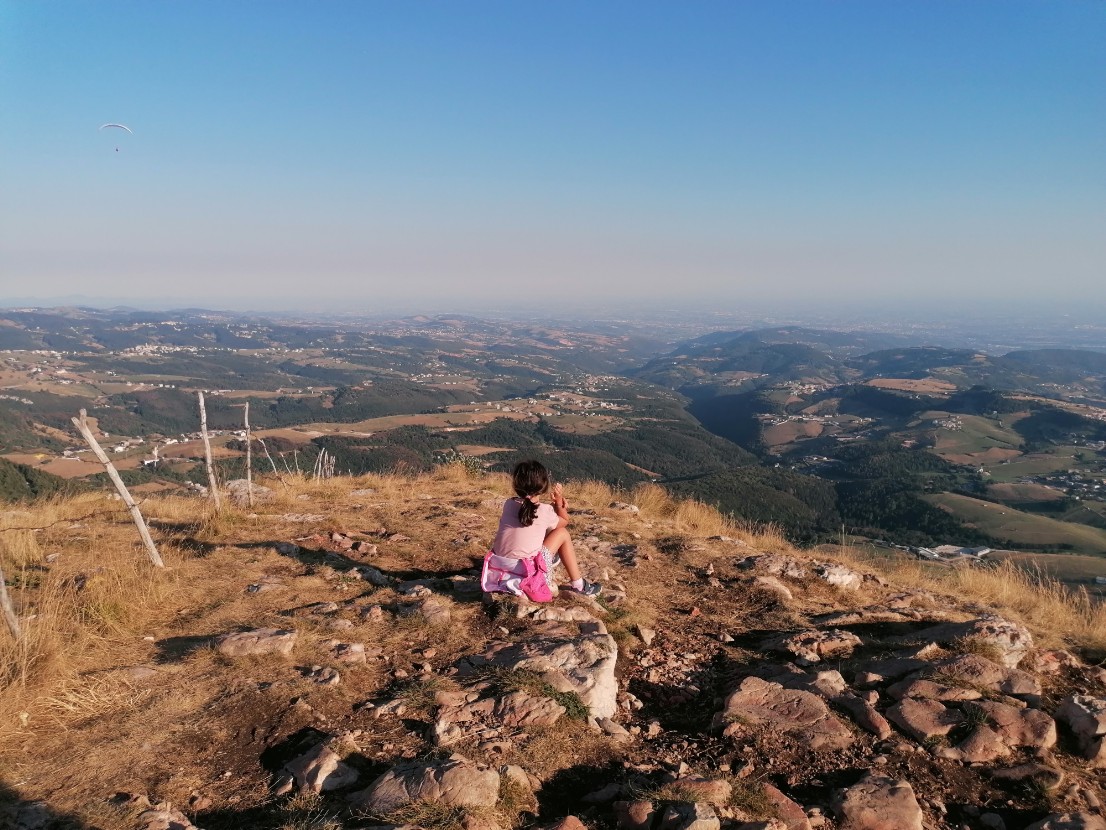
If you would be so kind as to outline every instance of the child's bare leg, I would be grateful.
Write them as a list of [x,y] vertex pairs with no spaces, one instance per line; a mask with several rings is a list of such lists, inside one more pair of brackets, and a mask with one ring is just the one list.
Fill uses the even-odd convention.
[[558,528],[551,531],[545,536],[544,545],[549,551],[559,556],[571,581],[580,580],[582,576],[576,558],[571,536],[566,528]]

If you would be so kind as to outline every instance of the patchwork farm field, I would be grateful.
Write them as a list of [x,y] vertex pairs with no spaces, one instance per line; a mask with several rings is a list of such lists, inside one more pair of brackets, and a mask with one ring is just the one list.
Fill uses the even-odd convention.
[[818,437],[822,434],[825,428],[821,423],[813,421],[789,421],[783,424],[768,426],[763,430],[762,439],[766,445],[773,447],[790,444],[798,439]]
[[966,523],[1008,543],[1031,546],[1045,546],[1068,545],[1072,552],[1088,554],[1106,554],[1106,530],[1065,522],[1017,510],[1012,507],[956,494],[944,493],[924,496],[926,500],[948,511]]
[[956,391],[957,386],[949,382],[932,377],[918,379],[900,378],[878,378],[867,381],[867,385],[879,388],[921,394],[948,394]]
[[1074,455],[1080,448],[1072,447],[1058,447],[1050,451],[1025,455],[1001,463],[984,465],[993,483],[1010,483],[1024,477],[1043,475],[1058,471],[1078,467],[1080,463]]
[[[960,415],[959,419],[962,426],[960,430],[938,429],[934,451],[940,456],[954,463],[971,464],[985,460],[995,462],[1020,455],[1023,442],[1018,434],[1005,426],[1001,426],[993,419],[980,416]],[[922,418],[936,418],[949,417],[949,413],[929,412],[924,414]],[[986,459],[979,458],[983,454],[988,454]]]
[[1021,503],[1039,503],[1061,501],[1064,497],[1064,493],[1054,488],[1032,483],[997,483],[987,487],[987,494],[991,499],[1014,505]]

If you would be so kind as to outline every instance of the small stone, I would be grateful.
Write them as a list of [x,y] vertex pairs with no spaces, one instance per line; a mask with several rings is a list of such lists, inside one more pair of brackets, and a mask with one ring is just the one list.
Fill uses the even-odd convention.
[[669,806],[662,816],[658,830],[719,830],[720,822],[716,812],[710,804],[681,802]]
[[341,679],[340,673],[334,669],[329,667],[325,667],[312,672],[311,677],[316,683],[323,686],[334,686],[339,684]]
[[634,801],[618,801],[614,803],[615,820],[620,830],[649,830],[653,826],[657,811],[653,802],[642,800]]

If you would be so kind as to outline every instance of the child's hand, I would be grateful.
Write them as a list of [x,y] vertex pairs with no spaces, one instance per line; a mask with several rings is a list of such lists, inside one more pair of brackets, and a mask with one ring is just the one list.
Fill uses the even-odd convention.
[[564,508],[567,503],[563,495],[563,487],[559,482],[553,485],[552,496],[553,505],[557,508]]

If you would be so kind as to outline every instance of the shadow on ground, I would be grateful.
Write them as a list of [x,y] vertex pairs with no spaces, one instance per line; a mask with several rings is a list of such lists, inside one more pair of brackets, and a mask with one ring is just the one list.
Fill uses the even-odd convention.
[[0,826],[14,830],[78,830],[109,830],[88,823],[73,815],[56,810],[44,801],[35,801],[27,800],[20,796],[16,790],[4,782],[0,782]]

